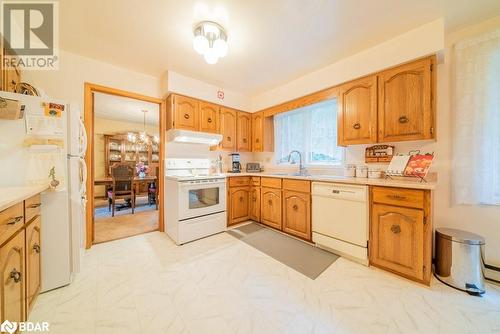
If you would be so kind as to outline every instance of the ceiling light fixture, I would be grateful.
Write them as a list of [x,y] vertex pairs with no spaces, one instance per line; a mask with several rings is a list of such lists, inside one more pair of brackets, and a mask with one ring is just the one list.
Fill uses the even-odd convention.
[[227,38],[227,34],[222,26],[212,21],[203,21],[194,26],[193,32],[194,36],[193,43],[193,47],[197,53],[204,56],[205,61],[209,64],[213,64],[217,63],[218,59],[226,56],[228,52]]

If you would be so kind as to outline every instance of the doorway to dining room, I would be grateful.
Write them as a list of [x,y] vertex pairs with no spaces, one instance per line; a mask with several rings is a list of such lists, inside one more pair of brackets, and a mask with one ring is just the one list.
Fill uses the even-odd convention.
[[92,228],[92,243],[100,243],[158,230],[160,226],[159,203],[160,191],[159,182],[161,174],[160,133],[160,116],[161,104],[131,97],[112,94],[105,92],[93,92],[93,123],[91,136],[93,140],[92,151],[92,196],[91,205],[93,221]]

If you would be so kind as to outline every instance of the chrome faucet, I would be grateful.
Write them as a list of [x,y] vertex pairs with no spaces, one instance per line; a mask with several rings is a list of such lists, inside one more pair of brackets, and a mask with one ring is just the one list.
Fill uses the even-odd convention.
[[297,153],[299,156],[299,172],[295,175],[306,176],[309,174],[303,165],[302,160],[302,155],[300,151],[296,150],[292,150],[288,156],[288,162],[290,162],[293,153]]

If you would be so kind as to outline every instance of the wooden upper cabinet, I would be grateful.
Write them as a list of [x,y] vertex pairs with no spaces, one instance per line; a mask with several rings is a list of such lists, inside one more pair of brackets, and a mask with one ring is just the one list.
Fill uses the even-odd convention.
[[282,226],[282,216],[281,189],[261,187],[261,221],[262,223],[277,229],[281,230]]
[[219,112],[220,106],[210,103],[201,101],[199,103],[200,127],[200,131],[202,132],[219,133]]
[[220,144],[220,149],[227,150],[236,151],[236,145],[237,137],[236,139],[237,127],[237,111],[229,108],[221,107],[220,110],[220,133],[224,136]]
[[264,117],[263,113],[255,113],[251,115],[252,119],[252,151],[255,152],[262,152],[264,147],[263,145],[264,129]]
[[415,280],[424,281],[424,214],[423,210],[380,204],[372,204],[372,213],[370,235],[370,263],[398,273]]
[[0,314],[1,316],[0,323],[7,319],[12,322],[20,322],[26,320],[25,280],[25,236],[24,232],[20,232],[12,239],[0,248],[0,273],[1,277],[0,286]]
[[199,131],[199,101],[195,99],[178,95],[174,95],[173,99],[174,127],[176,129],[182,129],[194,131]]
[[252,125],[251,114],[244,112],[237,112],[237,151],[251,151],[251,137]]
[[284,190],[283,193],[283,231],[296,236],[307,240],[311,240],[311,203],[309,194],[300,192]]
[[420,60],[391,69],[381,72],[378,76],[379,95],[378,98],[378,142],[386,142],[429,139],[434,138],[434,103],[433,98],[434,80],[432,67],[434,62],[435,57],[430,57],[425,59]]
[[338,139],[339,145],[360,144],[375,143],[377,139],[377,78],[376,75],[350,82],[341,86],[339,90],[338,135]]

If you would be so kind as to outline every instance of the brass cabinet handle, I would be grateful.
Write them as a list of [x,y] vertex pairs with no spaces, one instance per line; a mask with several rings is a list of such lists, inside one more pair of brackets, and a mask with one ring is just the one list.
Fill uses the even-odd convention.
[[334,194],[338,194],[341,192],[338,190],[332,190],[332,193]]
[[6,224],[9,225],[13,225],[17,223],[23,219],[23,216],[15,216],[17,217],[10,218],[10,221]]
[[400,117],[399,117],[398,121],[403,124],[408,122],[409,120],[406,116],[402,116]]
[[208,123],[212,123],[212,118],[209,117],[207,120]]
[[294,205],[293,205],[292,209],[293,207],[293,210],[297,211],[298,210],[298,206],[296,204]]
[[40,249],[40,245],[36,244],[33,245],[33,249],[36,253],[40,253],[41,247]]
[[243,197],[239,197],[239,201],[242,202],[243,201]]
[[243,143],[247,143],[247,139],[245,138],[242,139]]
[[268,200],[268,203],[271,207],[273,204],[272,200]]
[[21,272],[17,271],[17,270],[15,267],[10,273],[10,278],[14,280],[15,283],[17,283],[21,282],[22,276]]
[[184,118],[187,119],[191,118],[190,117],[189,114],[184,114]]
[[401,229],[399,225],[392,225],[391,228],[391,232],[394,232],[392,233],[397,234],[401,232]]
[[231,141],[231,137],[229,136],[227,136],[227,140],[230,141]]
[[255,198],[257,197],[253,197],[253,200],[255,203],[257,199]]
[[354,129],[360,129],[361,127],[360,123],[355,123],[353,126]]
[[407,198],[408,197],[397,194],[391,194],[386,196],[388,197],[395,200],[406,200]]
[[29,208],[33,209],[41,206],[41,203],[37,203],[30,205]]
[[260,142],[259,138],[256,138],[255,142],[256,140],[256,143],[258,143]]

